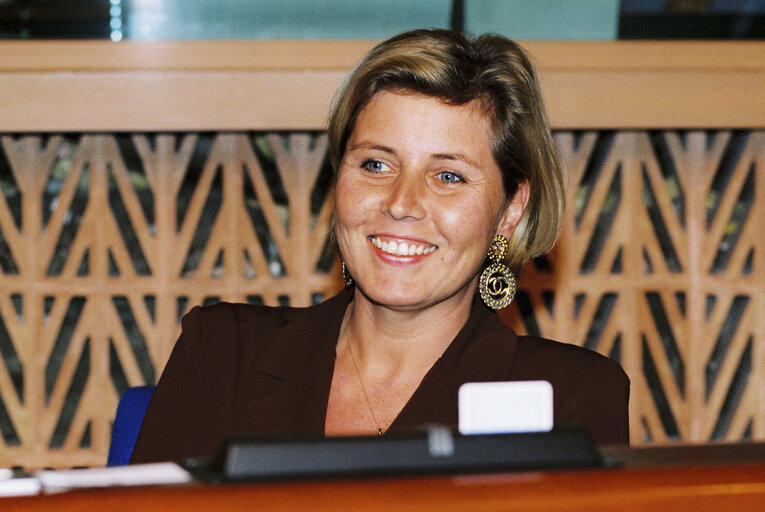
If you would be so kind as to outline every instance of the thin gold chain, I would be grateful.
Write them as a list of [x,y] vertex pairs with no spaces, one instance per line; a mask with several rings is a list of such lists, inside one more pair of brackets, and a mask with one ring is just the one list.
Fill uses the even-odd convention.
[[377,429],[377,435],[383,435],[393,422],[395,418],[389,422],[384,427],[379,424],[375,414],[368,395],[364,385],[363,379],[355,358],[352,348],[350,338],[346,338],[348,345],[350,355],[365,399],[367,406]]

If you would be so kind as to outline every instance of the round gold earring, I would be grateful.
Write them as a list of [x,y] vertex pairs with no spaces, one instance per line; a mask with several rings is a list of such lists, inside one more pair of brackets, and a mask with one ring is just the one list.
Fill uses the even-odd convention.
[[353,283],[353,279],[352,277],[347,270],[345,262],[343,260],[342,265],[342,275],[346,288],[352,287]]
[[512,301],[516,292],[516,278],[513,272],[505,265],[501,262],[506,255],[509,247],[507,239],[502,235],[496,235],[493,240],[488,252],[488,257],[493,263],[484,270],[479,281],[479,290],[481,297],[485,304],[493,309],[501,309],[509,305]]

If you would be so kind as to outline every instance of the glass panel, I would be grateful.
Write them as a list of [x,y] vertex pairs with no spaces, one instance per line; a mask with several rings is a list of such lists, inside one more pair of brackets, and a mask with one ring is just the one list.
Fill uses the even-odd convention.
[[133,0],[126,3],[125,18],[125,33],[130,39],[153,40],[199,39],[372,39],[385,38],[400,32],[421,27],[449,27],[451,0],[410,0],[403,2],[396,0],[284,0],[277,1],[222,2],[217,0]]
[[71,39],[198,40],[221,39],[382,39],[413,28],[430,27],[463,29],[470,33],[496,32],[518,39],[590,40],[631,39],[765,39],[765,2],[758,0],[568,0],[504,0],[500,2],[484,0],[406,0],[259,0],[239,1],[199,0],[1,0],[0,5],[0,39]]
[[586,39],[607,40],[616,38],[618,29],[619,13],[619,0],[568,0],[564,2],[557,0],[538,0],[531,2],[527,0],[504,0],[500,2],[492,2],[477,0],[466,0],[464,10],[466,31],[475,34],[490,32],[502,34],[515,39],[570,39],[579,40]]

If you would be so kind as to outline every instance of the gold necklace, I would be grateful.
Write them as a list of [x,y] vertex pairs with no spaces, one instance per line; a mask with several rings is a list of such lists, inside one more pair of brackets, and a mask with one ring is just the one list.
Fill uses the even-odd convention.
[[350,338],[346,338],[348,343],[349,352],[365,399],[367,406],[377,429],[378,437],[384,434],[393,422],[395,418],[389,422],[384,426],[381,426],[377,420],[368,395],[364,385],[363,379],[355,358],[352,348]]

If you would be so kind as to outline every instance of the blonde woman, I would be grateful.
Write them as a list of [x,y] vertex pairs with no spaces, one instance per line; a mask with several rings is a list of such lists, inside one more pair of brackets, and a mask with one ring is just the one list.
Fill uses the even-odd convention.
[[628,443],[628,379],[617,363],[580,347],[517,334],[502,324],[494,309],[507,306],[515,291],[515,275],[525,261],[552,248],[559,231],[564,206],[561,173],[534,72],[521,47],[501,36],[488,35],[473,39],[454,32],[421,30],[405,33],[381,43],[366,56],[339,91],[331,112],[328,130],[334,174],[335,235],[348,285],[344,291],[320,305],[300,309],[228,304],[193,309],[183,320],[183,330],[151,401],[133,456],[133,463],[210,455],[232,434],[263,435],[319,434],[328,435],[382,435],[435,423],[457,427],[457,388],[469,381],[544,380],[553,383],[555,423],[581,424],[598,443]]

